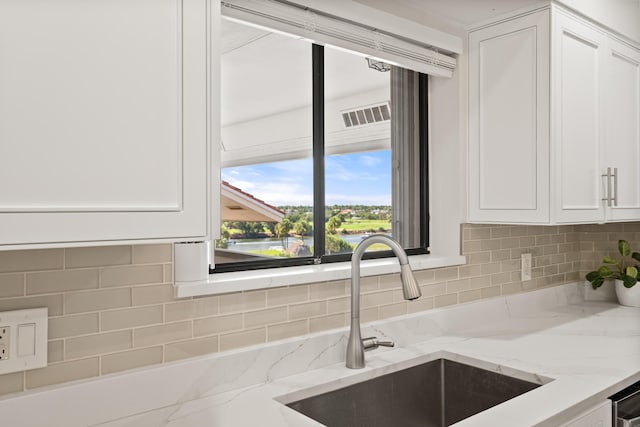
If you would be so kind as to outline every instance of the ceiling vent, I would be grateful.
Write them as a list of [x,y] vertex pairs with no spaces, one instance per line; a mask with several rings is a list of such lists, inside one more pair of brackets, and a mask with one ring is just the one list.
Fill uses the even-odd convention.
[[357,109],[341,112],[345,127],[347,128],[381,122],[390,120],[390,103],[384,103],[367,107],[362,107]]

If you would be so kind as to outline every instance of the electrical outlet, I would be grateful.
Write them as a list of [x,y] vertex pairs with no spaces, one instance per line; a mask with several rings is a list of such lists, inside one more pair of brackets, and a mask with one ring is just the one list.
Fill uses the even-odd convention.
[[7,326],[0,326],[0,360],[5,360],[9,359],[9,350],[10,328]]
[[532,260],[531,253],[522,253],[521,256],[521,281],[529,281],[533,278],[531,276],[532,264]]

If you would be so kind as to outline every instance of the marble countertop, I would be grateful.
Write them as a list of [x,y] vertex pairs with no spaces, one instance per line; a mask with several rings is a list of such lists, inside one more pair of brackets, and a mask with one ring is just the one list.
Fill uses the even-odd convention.
[[[456,424],[461,427],[483,426],[558,426],[604,400],[613,393],[640,379],[640,309],[621,306],[612,302],[583,300],[580,283],[507,297],[503,297],[376,322],[363,327],[363,336],[374,335],[395,340],[397,348],[375,350],[366,354],[367,367],[358,371],[344,368],[345,330],[333,331],[256,347],[135,371],[0,400],[0,409],[13,426],[30,425],[99,425],[105,427],[143,426],[199,427],[210,426],[314,426],[321,425],[281,404],[365,380],[379,375],[443,357],[528,379],[539,379],[544,385]],[[75,414],[60,414],[60,405],[74,398]],[[35,404],[42,410],[32,411]]]

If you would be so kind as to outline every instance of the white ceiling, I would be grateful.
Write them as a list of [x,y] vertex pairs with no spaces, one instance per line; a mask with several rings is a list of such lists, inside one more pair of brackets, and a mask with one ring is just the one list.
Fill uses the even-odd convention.
[[431,21],[434,15],[442,19],[465,26],[489,19],[504,13],[510,12],[527,6],[541,3],[541,0],[392,0],[354,0],[359,3],[391,13],[395,13],[404,18],[423,23]]
[[[222,26],[223,41],[222,74],[222,125],[225,126],[300,108],[310,107],[312,94],[311,73],[312,52],[310,42],[233,22],[225,19]],[[365,57],[330,48],[325,48],[325,97],[327,101],[389,85],[389,74],[369,69]]]
[[[223,19],[222,27],[223,41],[222,86],[222,122],[224,126],[308,106],[311,102],[311,48],[309,42]],[[460,27],[485,20],[498,15],[540,2],[539,0],[355,0],[359,3],[428,25],[442,23],[445,28],[451,24]],[[388,85],[388,73],[380,73],[367,68],[365,59],[350,53],[327,49],[325,62],[327,78],[325,88],[327,100]]]

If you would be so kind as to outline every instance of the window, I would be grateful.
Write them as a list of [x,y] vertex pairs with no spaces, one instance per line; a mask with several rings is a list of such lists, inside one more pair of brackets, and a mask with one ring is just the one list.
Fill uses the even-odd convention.
[[[397,239],[409,253],[427,253],[428,244],[426,75],[375,61],[345,50],[313,44],[305,40],[239,22],[223,19],[222,89],[222,139],[221,238],[216,244],[214,273],[221,272],[348,260],[356,244],[371,233],[385,233]],[[389,248],[372,245],[365,257],[390,256]]]

